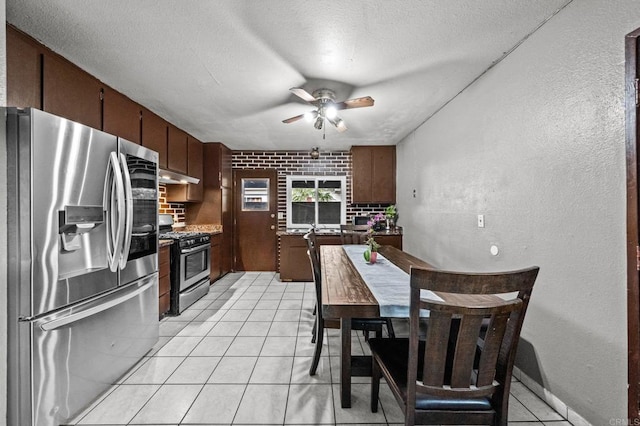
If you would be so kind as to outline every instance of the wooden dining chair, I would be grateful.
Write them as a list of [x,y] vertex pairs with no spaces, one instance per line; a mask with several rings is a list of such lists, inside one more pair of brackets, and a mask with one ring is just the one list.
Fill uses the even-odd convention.
[[[507,425],[509,393],[514,360],[521,329],[539,267],[533,267],[517,271],[500,273],[471,274],[432,270],[414,267],[411,271],[410,330],[408,339],[373,339],[369,341],[373,357],[371,400],[371,412],[377,412],[380,377],[384,376],[405,415],[405,425],[462,424]],[[418,337],[418,323],[421,308],[429,310],[426,340],[421,342]],[[440,292],[445,301],[420,297],[421,290]],[[497,295],[514,292],[518,294],[505,300]]]
[[368,237],[368,225],[353,225],[341,225],[340,228],[341,244],[364,244]]
[[[335,329],[340,329],[340,320],[337,318],[324,318],[322,312],[322,288],[321,279],[320,260],[318,248],[315,242],[316,241],[315,232],[312,230],[303,236],[307,243],[309,257],[313,274],[316,298],[316,309],[315,307],[316,318],[313,330],[313,336],[312,340],[315,344],[314,354],[309,372],[311,376],[315,375],[320,358],[322,350],[324,335],[324,330],[328,328]],[[376,337],[381,338],[384,324],[388,326],[388,319],[382,318],[353,318],[351,326],[352,330],[360,330],[365,332],[367,336],[370,331],[376,332]],[[386,330],[390,337],[395,337],[392,326]]]

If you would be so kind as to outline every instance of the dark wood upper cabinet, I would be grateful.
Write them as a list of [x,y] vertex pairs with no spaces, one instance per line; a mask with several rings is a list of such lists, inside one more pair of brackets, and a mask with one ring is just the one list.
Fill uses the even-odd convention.
[[188,134],[172,124],[168,124],[168,160],[167,168],[178,173],[187,174],[188,170]]
[[105,86],[103,98],[103,131],[120,137],[132,142],[141,144],[141,107],[130,99],[118,92]]
[[198,140],[188,135],[188,165],[187,167],[189,176],[200,179],[199,184],[188,184],[188,199],[191,201],[202,201],[203,197],[203,144]]
[[164,169],[168,168],[168,148],[167,133],[168,123],[162,118],[145,108],[142,108],[142,117],[141,121],[142,131],[141,139],[142,145],[159,153],[159,167]]
[[22,33],[11,26],[6,26],[7,96],[7,106],[42,108],[41,99],[42,49],[38,44]]
[[198,202],[203,201],[203,190],[204,186],[203,177],[203,145],[199,140],[187,135],[187,175],[201,180],[198,184],[174,185],[168,185],[167,190],[167,201],[172,202]]
[[396,202],[396,165],[395,146],[354,146],[351,148],[352,158],[352,203],[357,204],[392,204]]
[[98,129],[102,129],[102,103],[101,96],[102,84],[92,76],[66,60],[51,53],[46,52],[43,56],[43,110],[51,113],[86,125]]

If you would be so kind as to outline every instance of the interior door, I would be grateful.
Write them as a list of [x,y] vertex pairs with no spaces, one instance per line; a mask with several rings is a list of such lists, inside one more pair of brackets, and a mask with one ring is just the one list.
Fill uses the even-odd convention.
[[640,122],[638,116],[640,101],[639,81],[640,77],[640,66],[638,62],[640,47],[639,42],[640,28],[626,36],[625,46],[626,54],[625,102],[626,114],[627,214],[627,298],[628,334],[628,424],[640,424],[640,418],[640,276],[640,244],[639,240],[638,171],[638,126]]
[[234,237],[235,271],[275,271],[277,246],[276,232],[277,228],[277,171],[273,169],[262,169],[258,170],[234,170],[235,223],[234,230]]

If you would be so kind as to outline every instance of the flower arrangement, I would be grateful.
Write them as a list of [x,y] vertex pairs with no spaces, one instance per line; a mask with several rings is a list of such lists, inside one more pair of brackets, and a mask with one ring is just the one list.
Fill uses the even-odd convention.
[[369,232],[378,231],[382,230],[386,225],[385,226],[386,220],[385,215],[382,213],[377,213],[376,215],[371,218],[370,219],[367,223],[367,224],[369,228]]
[[385,217],[383,213],[378,213],[372,218],[367,222],[368,230],[367,229],[368,239],[365,241],[368,247],[363,254],[364,260],[370,263],[375,263],[377,258],[377,252],[380,246],[381,245],[374,240],[373,232],[382,229],[382,222],[385,221]]

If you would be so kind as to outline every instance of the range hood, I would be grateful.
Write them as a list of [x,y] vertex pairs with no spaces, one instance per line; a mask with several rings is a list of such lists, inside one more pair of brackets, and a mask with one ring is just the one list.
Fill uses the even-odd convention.
[[159,183],[168,184],[199,184],[200,179],[192,177],[171,171],[164,169],[159,169],[159,175],[158,177]]

